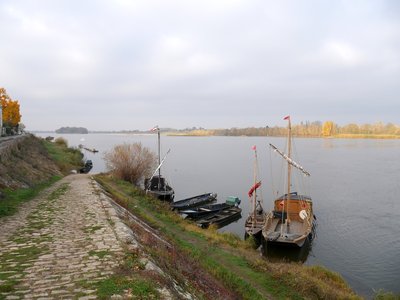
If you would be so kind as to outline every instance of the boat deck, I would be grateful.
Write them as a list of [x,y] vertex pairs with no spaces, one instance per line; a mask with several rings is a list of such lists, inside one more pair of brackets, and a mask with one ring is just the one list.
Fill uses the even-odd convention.
[[282,223],[280,219],[274,218],[271,224],[264,234],[265,238],[270,242],[291,243],[305,235],[304,223],[298,221],[292,220],[289,225]]
[[245,226],[245,230],[248,235],[250,235],[254,236],[259,234],[262,230],[265,224],[265,216],[264,214],[258,215],[260,214],[257,214],[255,220],[254,219],[253,215],[249,215],[249,216],[246,221]]

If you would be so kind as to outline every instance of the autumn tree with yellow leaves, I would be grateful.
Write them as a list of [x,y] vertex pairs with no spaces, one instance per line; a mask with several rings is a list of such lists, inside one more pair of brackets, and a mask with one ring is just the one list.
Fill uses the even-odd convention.
[[333,135],[335,132],[335,125],[333,121],[327,121],[323,123],[322,130],[322,134],[324,137],[328,137]]
[[16,100],[12,100],[8,94],[7,93],[5,89],[0,87],[0,97],[2,109],[2,116],[3,126],[7,129],[5,130],[10,131],[13,129],[17,129],[21,119],[20,109],[20,105],[18,101]]

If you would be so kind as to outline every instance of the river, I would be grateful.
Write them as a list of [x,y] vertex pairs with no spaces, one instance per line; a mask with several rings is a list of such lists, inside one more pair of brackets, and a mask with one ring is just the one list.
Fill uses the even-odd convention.
[[[298,154],[298,161],[311,174],[307,186],[314,203],[314,212],[318,220],[317,234],[310,248],[302,251],[280,250],[273,249],[267,255],[274,257],[284,256],[288,259],[295,257],[310,265],[322,265],[341,274],[355,291],[368,299],[379,289],[400,293],[400,202],[398,198],[400,194],[400,140],[340,139],[295,139],[295,154]],[[249,210],[247,192],[253,183],[253,168],[254,154],[251,149],[253,145],[257,145],[259,176],[263,183],[261,191],[265,209],[272,208],[273,192],[278,184],[276,177],[282,177],[276,155],[271,153],[268,144],[272,143],[281,149],[284,145],[286,139],[270,137],[184,137],[162,136],[162,154],[172,149],[162,168],[162,173],[175,190],[175,200],[208,192],[218,193],[218,201],[222,202],[230,195],[238,196],[242,201],[243,216],[240,220],[225,227],[220,230],[236,233],[243,238],[244,232],[244,222]],[[156,152],[157,146],[157,135],[103,134],[70,135],[66,134],[41,133],[37,136],[61,136],[67,139],[70,146],[77,146],[83,143],[86,147],[99,149],[99,153],[95,154],[85,151],[86,158],[94,162],[93,174],[107,170],[102,155],[116,144],[139,142]]]

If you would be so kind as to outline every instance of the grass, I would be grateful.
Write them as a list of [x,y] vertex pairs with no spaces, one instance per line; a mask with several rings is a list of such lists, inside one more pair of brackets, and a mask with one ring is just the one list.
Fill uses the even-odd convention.
[[3,191],[4,198],[0,200],[0,218],[2,217],[9,216],[15,214],[19,206],[24,203],[32,199],[38,195],[41,191],[53,184],[61,178],[60,176],[54,176],[48,182],[42,183],[32,188],[27,188],[19,189],[15,190],[7,189]]
[[83,165],[82,161],[83,155],[79,149],[71,148],[70,149],[66,143],[53,143],[45,140],[41,140],[43,144],[48,152],[50,156],[56,163],[62,172],[66,174],[70,172],[71,170],[79,168]]
[[101,226],[102,225],[96,225],[94,226],[88,227],[84,229],[85,234],[86,233],[90,233],[91,234],[105,227]]
[[[18,247],[10,247],[10,250],[0,254],[0,293],[7,293],[13,292],[25,275],[25,270],[34,264],[35,260],[41,255],[45,254],[48,250],[47,244],[53,240],[53,237],[42,231],[47,228],[52,224],[54,216],[51,212],[54,208],[54,201],[63,195],[69,188],[69,184],[62,184],[51,193],[39,204],[37,208],[28,215],[26,224],[18,229],[8,240],[18,245]],[[28,195],[31,197],[17,197],[18,200],[24,199],[24,201],[37,194],[35,189],[35,192],[27,193],[24,191],[23,195]],[[0,299],[3,296],[0,294]],[[36,233],[35,236],[31,234]],[[21,195],[17,193],[15,195]],[[102,253],[97,254],[101,255]]]
[[129,295],[130,299],[159,299],[159,293],[154,287],[151,281],[145,280],[138,278],[133,278],[117,276],[113,276],[97,284],[97,295],[99,299],[109,299],[112,295],[117,294],[123,294],[124,292]]
[[400,295],[395,295],[395,294],[391,292],[387,292],[383,290],[379,290],[377,291],[376,291],[373,299],[376,300],[400,300]]
[[[318,266],[308,267],[293,263],[272,263],[260,258],[259,252],[253,250],[253,241],[242,241],[238,236],[229,233],[221,234],[215,229],[204,230],[199,228],[194,224],[186,221],[170,210],[167,204],[143,195],[141,191],[137,190],[127,183],[100,174],[96,179],[111,194],[118,203],[134,213],[156,229],[173,245],[172,249],[157,243],[155,238],[144,232],[140,232],[141,228],[133,226],[133,230],[139,234],[142,244],[146,245],[146,250],[158,264],[179,282],[198,295],[205,294],[209,297],[211,280],[216,286],[219,284],[226,288],[226,293],[231,293],[237,297],[245,299],[260,299],[268,297],[297,299],[306,298],[338,298],[359,299],[361,298],[354,294],[342,278],[337,274]],[[187,283],[188,278],[196,278],[196,276],[202,277],[198,280],[194,279]]]
[[[53,184],[61,178],[61,176],[53,176],[50,180],[38,184],[33,187],[28,188],[12,189],[8,188],[1,190],[2,196],[0,200],[0,217],[9,216],[15,214],[21,204],[30,200],[37,196],[39,192]],[[68,148],[66,143],[54,143],[43,140],[40,140],[50,157],[55,161],[57,165],[64,174],[68,174],[72,169],[76,169],[82,166],[82,154],[78,149]],[[18,157],[19,151],[13,151],[12,157]],[[63,194],[66,190],[61,190],[57,192]],[[58,193],[53,195],[54,198],[59,197]],[[32,140],[26,143],[33,143]],[[19,159],[23,160],[23,156]],[[23,176],[29,176],[27,174]]]
[[[157,289],[158,285],[156,277],[145,270],[145,265],[139,260],[139,253],[134,251],[132,252],[126,251],[125,256],[119,267],[112,276],[102,280],[93,282],[91,281],[84,280],[78,283],[85,289],[96,290],[96,295],[98,299],[109,299],[114,295],[118,295],[125,299],[159,299],[160,295]],[[98,256],[100,259],[106,255],[111,254],[107,251],[90,251],[89,256]]]
[[33,264],[33,261],[37,259],[40,255],[44,253],[47,249],[46,247],[40,247],[36,245],[28,246],[29,247],[20,248],[6,252],[0,255],[0,265],[1,269],[0,278],[0,293],[5,293],[14,291],[15,287],[20,281],[13,276],[20,275],[21,278],[25,275],[23,271]]
[[101,259],[108,255],[112,255],[111,254],[108,250],[101,250],[97,251],[93,250],[90,250],[88,254],[90,255],[88,256],[96,256]]

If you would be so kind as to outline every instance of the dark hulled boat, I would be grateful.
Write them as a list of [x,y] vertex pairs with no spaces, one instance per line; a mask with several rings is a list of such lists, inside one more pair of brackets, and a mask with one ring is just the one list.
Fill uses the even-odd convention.
[[208,214],[204,216],[198,220],[196,222],[197,225],[202,228],[206,228],[210,226],[210,225],[214,225],[218,227],[219,228],[224,226],[241,218],[241,215],[242,209],[238,207],[234,206],[229,208],[228,208],[215,213]]
[[158,166],[153,174],[150,178],[146,178],[144,183],[146,194],[149,194],[161,200],[168,201],[173,201],[174,197],[174,191],[172,187],[168,183],[165,178],[161,174],[161,167],[164,161],[170,150],[169,149],[167,153],[161,161],[160,152],[160,130],[158,126],[156,126],[150,131],[157,131],[158,137]]
[[89,172],[93,167],[93,164],[91,160],[86,160],[85,164],[84,165],[79,171],[79,173],[83,173],[85,174]]
[[207,194],[203,194],[196,196],[177,201],[171,204],[171,208],[175,210],[179,210],[179,211],[183,210],[200,206],[206,204],[211,203],[216,201],[217,195],[218,194],[212,193],[205,193]]
[[173,201],[174,197],[174,190],[169,185],[165,178],[160,175],[155,175],[151,179],[146,179],[145,182],[145,186],[147,187],[146,192],[156,198],[167,201]]
[[179,213],[187,218],[191,219],[196,220],[206,215],[216,213],[234,206],[238,206],[240,203],[240,199],[236,197],[229,197],[225,203],[223,203],[211,204],[198,207],[191,208],[183,210],[180,210]]

